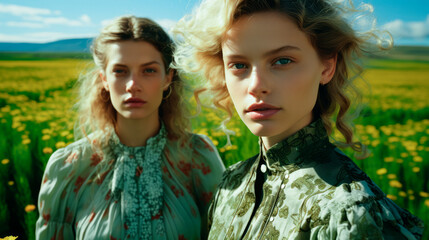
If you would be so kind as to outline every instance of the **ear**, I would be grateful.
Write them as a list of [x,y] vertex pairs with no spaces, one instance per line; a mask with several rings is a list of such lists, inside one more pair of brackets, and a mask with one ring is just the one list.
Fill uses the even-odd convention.
[[169,72],[166,74],[165,79],[166,80],[164,84],[164,88],[163,89],[164,91],[168,89],[169,85],[172,83],[173,77],[175,73],[176,70],[174,69],[169,69]]
[[109,87],[105,74],[103,70],[100,70],[99,75],[102,81],[104,88],[107,92],[109,91]]
[[320,83],[320,84],[324,85],[330,82],[332,79],[335,73],[336,69],[337,58],[337,54],[334,54],[336,55],[332,57],[321,61],[324,67],[321,78]]

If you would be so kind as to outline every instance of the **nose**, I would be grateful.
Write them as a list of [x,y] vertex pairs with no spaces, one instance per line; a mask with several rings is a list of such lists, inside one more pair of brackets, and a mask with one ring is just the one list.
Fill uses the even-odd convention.
[[129,79],[126,85],[126,91],[130,93],[133,93],[141,90],[141,88],[138,82],[136,77],[133,76],[131,79]]
[[264,73],[262,69],[254,68],[251,73],[250,78],[250,80],[248,90],[249,94],[257,98],[267,94],[270,92],[268,80],[265,73]]

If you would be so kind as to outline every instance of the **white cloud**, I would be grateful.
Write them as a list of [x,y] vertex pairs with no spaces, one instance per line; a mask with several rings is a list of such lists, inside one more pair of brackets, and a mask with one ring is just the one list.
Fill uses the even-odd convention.
[[32,22],[7,22],[6,25],[10,27],[15,27],[32,28],[43,28],[44,26],[43,24]]
[[61,32],[38,32],[34,33],[28,33],[21,35],[14,35],[0,34],[0,42],[18,42],[39,43],[43,43],[55,41],[63,39],[80,38],[93,38],[95,34],[72,34]]
[[416,22],[405,22],[401,20],[395,20],[384,25],[383,28],[387,30],[392,34],[394,38],[405,38],[420,39],[429,37],[429,14],[426,19],[427,20]]
[[23,6],[14,5],[10,4],[0,4],[0,13],[4,13],[11,14],[17,16],[39,15],[47,15],[51,14],[51,10],[47,9],[38,8],[34,8]]
[[36,28],[40,28],[47,27],[53,25],[58,25],[74,27],[85,26],[91,25],[91,20],[89,16],[85,14],[77,19],[71,19],[61,16],[61,12],[56,10],[52,11],[48,9],[34,8],[24,6],[0,4],[0,13],[5,13],[20,17],[22,21],[14,21],[6,23],[7,26],[14,27]]

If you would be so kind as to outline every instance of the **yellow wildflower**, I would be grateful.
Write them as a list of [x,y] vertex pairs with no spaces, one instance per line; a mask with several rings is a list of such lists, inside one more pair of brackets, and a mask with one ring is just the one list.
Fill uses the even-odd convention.
[[396,188],[401,188],[402,186],[402,185],[399,181],[395,180],[391,180],[389,183],[390,186]]
[[421,197],[427,198],[428,196],[429,198],[429,193],[425,192],[423,192],[423,191],[419,193]]
[[383,175],[387,173],[387,169],[385,168],[381,168],[379,169],[375,172],[379,175]]
[[60,141],[55,144],[55,145],[57,149],[62,148],[66,146],[65,142],[61,141]]
[[0,240],[14,240],[18,238],[17,236],[7,236],[3,238],[0,238]]
[[406,197],[407,196],[406,192],[402,191],[400,191],[399,194],[399,196],[404,197]]
[[23,139],[22,144],[28,145],[27,144],[31,143],[31,140],[27,138],[25,139]]
[[413,161],[418,162],[422,162],[423,160],[424,159],[420,156],[414,156],[413,159]]
[[397,197],[395,195],[387,194],[387,197],[392,200],[397,200]]
[[42,141],[43,139],[45,141],[50,139],[50,135],[43,135],[42,137]]
[[384,160],[386,162],[393,162],[394,160],[394,158],[392,157],[385,157]]
[[10,186],[14,185],[14,181],[8,181],[8,185]]
[[31,212],[35,210],[36,208],[34,204],[30,204],[26,206],[25,209],[26,212]]
[[424,203],[429,209],[429,199],[428,199],[424,201]]
[[414,167],[413,166],[412,171],[416,173],[419,172],[420,172],[420,168],[418,167]]
[[396,179],[397,175],[396,177],[396,174],[388,174],[387,177],[389,179]]
[[45,147],[43,150],[44,155],[45,154],[49,154],[53,152],[53,149],[49,147]]
[[403,158],[404,158],[408,157],[408,153],[404,152],[403,152],[399,155]]
[[9,163],[11,161],[8,159],[4,159],[0,162],[4,165],[5,165]]

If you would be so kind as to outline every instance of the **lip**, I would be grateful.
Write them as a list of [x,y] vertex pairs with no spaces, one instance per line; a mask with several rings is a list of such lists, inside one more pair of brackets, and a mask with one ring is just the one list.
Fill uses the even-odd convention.
[[249,117],[253,120],[263,120],[271,118],[274,115],[279,111],[281,110],[281,108],[265,103],[255,103],[251,105],[245,110],[245,113],[249,115]]
[[140,107],[144,105],[147,102],[139,98],[135,97],[131,97],[124,101],[124,104],[129,107]]

